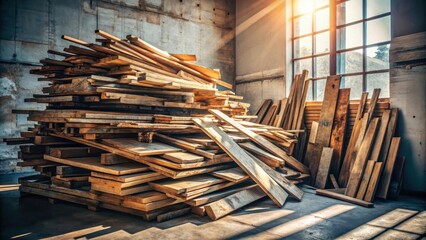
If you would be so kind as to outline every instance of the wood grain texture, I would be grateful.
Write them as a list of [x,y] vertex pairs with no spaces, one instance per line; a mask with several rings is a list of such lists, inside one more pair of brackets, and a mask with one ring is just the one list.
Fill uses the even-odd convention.
[[351,197],[355,197],[360,184],[361,178],[364,172],[365,166],[369,155],[371,151],[372,145],[377,131],[377,127],[379,122],[379,118],[374,118],[371,122],[366,133],[361,145],[360,149],[356,157],[353,168],[352,167],[348,183],[345,194]]
[[209,119],[204,119],[194,118],[193,121],[229,155],[263,190],[279,207],[282,207],[287,198],[288,194],[257,164],[255,162],[237,143],[224,132],[220,129]]
[[399,148],[401,138],[397,137],[393,137],[392,140],[388,156],[386,161],[384,167],[377,191],[377,192],[376,196],[380,198],[386,199],[387,197],[389,187],[393,170],[394,168],[398,150]]
[[326,186],[329,174],[329,172],[334,153],[334,149],[333,148],[323,147],[318,170],[316,177],[315,184],[314,186],[317,188],[324,189]]
[[288,165],[299,171],[303,173],[309,173],[309,169],[304,165],[300,162],[294,158],[290,156],[284,151],[280,148],[275,145],[258,134],[243,126],[242,125],[218,110],[211,109],[208,111],[220,119],[226,122],[248,137],[254,142],[261,146],[266,150],[278,157],[282,158]]

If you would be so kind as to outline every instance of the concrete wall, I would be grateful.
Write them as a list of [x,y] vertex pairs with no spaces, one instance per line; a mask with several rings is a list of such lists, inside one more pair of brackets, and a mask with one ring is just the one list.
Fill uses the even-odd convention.
[[[404,64],[397,64],[391,63],[390,92],[391,100],[391,106],[399,109],[398,128],[399,134],[402,139],[398,154],[406,157],[403,189],[410,191],[421,192],[426,192],[426,126],[425,122],[426,116],[426,62],[424,58],[423,60]],[[422,0],[392,0],[392,38],[404,36],[426,31],[426,17],[425,13],[426,7],[426,1]]]
[[236,93],[244,96],[245,101],[252,104],[249,110],[254,111],[261,104],[263,100],[269,98],[277,100],[285,97],[286,42],[286,25],[285,0],[266,0],[262,1],[250,0],[236,0]]
[[[23,103],[23,99],[30,97],[35,93],[41,93],[41,89],[45,83],[37,82],[37,77],[27,74],[33,65],[37,65],[40,59],[47,57],[54,58],[46,53],[48,49],[61,50],[71,43],[61,40],[61,34],[69,35],[85,41],[94,42],[96,37],[94,33],[95,29],[101,29],[123,38],[128,34],[139,36],[156,46],[172,53],[189,53],[196,54],[200,64],[213,68],[220,68],[223,80],[232,83],[235,75],[235,2],[226,0],[196,0],[192,1],[184,0],[1,0],[0,11],[0,94],[1,111],[0,122],[0,138],[19,136],[19,131],[27,128],[31,124],[26,121],[24,116],[10,115],[11,109],[16,108],[44,108],[35,104]],[[15,167],[17,148],[0,143],[0,173],[22,170]]]

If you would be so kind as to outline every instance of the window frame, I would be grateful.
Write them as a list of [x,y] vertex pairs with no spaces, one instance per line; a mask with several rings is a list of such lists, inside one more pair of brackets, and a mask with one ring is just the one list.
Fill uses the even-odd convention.
[[[295,74],[295,65],[296,61],[310,59],[311,61],[311,69],[307,69],[311,72],[311,77],[308,79],[312,80],[311,88],[312,98],[313,101],[318,101],[317,96],[318,96],[314,81],[326,79],[328,77],[315,77],[316,66],[315,65],[315,58],[329,55],[329,75],[338,75],[338,55],[342,53],[358,50],[362,50],[362,72],[344,73],[339,73],[342,77],[342,85],[345,85],[343,77],[358,76],[362,76],[362,92],[367,91],[367,77],[369,74],[386,73],[390,73],[390,66],[385,69],[367,71],[367,62],[368,58],[367,53],[367,48],[385,45],[389,45],[391,41],[384,41],[371,44],[367,44],[367,23],[375,20],[384,18],[389,16],[391,19],[391,11],[383,13],[367,18],[367,0],[362,0],[362,19],[340,25],[337,25],[337,5],[350,1],[348,0],[329,0],[329,4],[317,8],[314,6],[312,11],[310,12],[295,15],[295,8],[297,0],[293,0],[291,15],[291,39],[292,55],[291,57],[293,81]],[[337,30],[357,24],[362,24],[362,30],[363,34],[361,46],[341,49],[337,50]],[[312,31],[306,34],[295,36],[295,20],[306,15],[312,15]],[[310,55],[295,58],[295,40],[300,39],[306,37],[310,37],[312,42]],[[321,33],[329,31],[329,51],[315,54],[315,36]],[[316,13],[329,7],[329,28],[318,31],[315,30]],[[355,96],[357,100],[360,96]]]

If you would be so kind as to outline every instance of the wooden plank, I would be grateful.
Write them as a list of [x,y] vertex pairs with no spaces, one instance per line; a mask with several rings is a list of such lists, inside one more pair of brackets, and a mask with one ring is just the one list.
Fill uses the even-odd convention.
[[[192,120],[210,137],[242,168],[262,189],[279,207],[282,207],[288,195],[261,167],[256,164],[254,160],[231,138],[224,132],[217,127],[211,120],[206,118],[202,120],[197,118]],[[222,114],[221,112],[218,113]]]
[[160,214],[157,217],[157,222],[162,223],[160,222],[164,222],[170,220],[174,218],[180,217],[190,213],[191,211],[191,207],[188,207],[184,208],[172,211],[166,213]]
[[369,108],[367,112],[369,114],[369,118],[368,122],[370,122],[373,116],[374,111],[380,94],[381,89],[380,88],[378,89],[374,89],[373,92],[372,96],[370,100],[370,103]]
[[161,174],[156,172],[149,171],[145,172],[132,174],[122,175],[113,175],[105,173],[100,172],[92,171],[91,176],[99,178],[107,179],[112,180],[117,182],[121,182],[125,183],[130,182],[137,181],[145,179],[150,179],[152,178],[161,176]]
[[365,207],[373,207],[374,205],[373,203],[364,201],[356,198],[350,197],[344,194],[345,190],[345,189],[340,188],[342,189],[318,189],[316,190],[316,194],[319,195],[337,199],[340,200],[355,204]]
[[181,164],[175,163],[168,160],[157,157],[147,156],[142,159],[150,163],[154,163],[154,164],[163,166],[168,168],[177,169],[192,169],[206,167],[214,165],[219,165],[217,164],[232,162],[232,159],[228,157],[224,158],[214,159],[210,159],[206,161],[193,163]]
[[392,109],[391,110],[391,114],[390,118],[386,132],[385,138],[384,138],[378,161],[386,163],[392,140],[392,139],[394,135],[397,124],[398,113],[398,109],[394,108]]
[[378,187],[376,196],[380,198],[387,199],[387,196],[391,179],[392,173],[394,168],[398,150],[399,148],[401,138],[397,137],[393,137],[392,140],[388,156],[386,161],[384,165],[383,173],[382,173]]
[[292,197],[299,201],[301,201],[302,198],[304,194],[304,192],[295,185],[295,183],[289,180],[282,174],[276,171],[267,165],[251,154],[247,152],[247,153],[260,167],[264,169],[267,174],[275,181]]
[[309,137],[309,143],[310,143],[314,144],[315,142],[316,137],[318,130],[319,123],[315,121],[313,121],[312,124]]
[[348,115],[350,96],[350,89],[340,89],[339,92],[337,104],[336,112],[334,120],[330,143],[330,147],[335,150],[335,154],[332,160],[330,169],[330,173],[338,176],[339,171],[341,166],[342,156],[345,141],[347,121]]
[[119,164],[131,161],[130,159],[126,158],[123,157],[112,153],[102,153],[100,159],[101,164],[106,165],[112,165]]
[[139,156],[146,156],[162,154],[172,152],[178,152],[183,150],[161,143],[146,143],[140,142],[134,139],[128,138],[117,138],[115,139],[102,139],[102,143],[116,148],[125,149],[125,150],[136,154]]
[[51,161],[76,167],[82,168],[94,171],[106,173],[114,175],[123,175],[141,172],[147,171],[148,167],[142,164],[134,162],[125,163],[116,165],[107,166],[100,164],[99,157],[72,158],[68,159],[63,159],[50,156],[45,154],[44,157],[45,160]]
[[265,195],[261,188],[257,186],[252,187],[233,194],[215,202],[209,204],[204,207],[210,219],[216,220],[229,214],[240,208],[249,204],[255,201],[264,197]]
[[383,166],[383,163],[381,162],[375,162],[375,163],[372,174],[371,175],[370,180],[368,184],[367,190],[366,192],[363,200],[367,201],[368,202],[373,202],[376,192],[378,184],[381,174]]
[[149,183],[156,190],[162,192],[176,195],[184,193],[189,191],[193,191],[198,189],[225,182],[226,180],[219,178],[207,175],[201,175],[197,176],[194,176],[178,180],[170,180],[170,179],[159,181]]
[[267,152],[253,144],[253,143],[248,142],[246,143],[240,143],[239,145],[246,150],[255,155],[261,160],[269,166],[274,167],[279,167],[284,166],[284,161],[281,159]]
[[371,122],[366,133],[354,163],[354,166],[352,167],[345,194],[351,197],[355,197],[359,187],[361,180],[361,178],[364,172],[365,166],[367,162],[367,159],[371,151],[372,145],[376,134],[379,121],[379,118],[374,118]]
[[330,179],[332,184],[335,189],[338,189],[339,187],[338,183],[334,175],[332,174],[330,174]]
[[397,156],[397,158],[395,164],[393,173],[392,173],[390,186],[388,192],[388,197],[391,199],[397,200],[399,197],[400,192],[402,188],[404,168],[405,158],[404,156]]
[[272,99],[265,99],[263,103],[261,108],[260,109],[258,115],[257,113],[258,118],[253,120],[256,123],[260,123],[263,119],[269,108],[272,103]]
[[382,115],[380,123],[380,127],[377,134],[373,148],[371,154],[370,159],[377,161],[379,160],[380,152],[382,148],[383,142],[384,141],[388,125],[390,119],[391,111],[389,110],[385,110]]
[[190,169],[177,170],[168,168],[151,162],[148,162],[149,167],[154,171],[158,172],[164,175],[174,179],[178,179],[196,175],[199,175],[205,173],[209,173],[215,171],[233,167],[236,165],[232,163],[214,165],[200,168]]
[[195,163],[204,161],[204,158],[201,156],[189,153],[183,152],[176,152],[174,153],[167,153],[162,155],[163,158],[167,159],[176,163],[182,164]]
[[235,186],[218,191],[217,191],[191,199],[185,202],[186,203],[192,206],[199,206],[222,199],[223,198],[239,191],[246,189],[252,186],[243,185],[241,186]]
[[356,198],[361,199],[361,200],[364,199],[365,194],[367,190],[368,186],[376,161],[372,160],[369,160],[366,165],[361,181],[360,186],[356,195]]
[[247,180],[249,177],[241,168],[237,167],[235,168],[231,168],[223,170],[217,171],[210,173],[214,176],[217,177],[230,181],[235,182],[239,182]]
[[315,185],[313,185],[317,188],[324,189],[326,186],[330,169],[331,163],[333,158],[334,150],[333,148],[324,147],[322,151],[317,175],[316,176]]
[[338,180],[339,186],[344,187],[346,187],[350,172],[352,164],[351,160],[351,156],[358,137],[361,126],[360,121],[363,115],[364,108],[367,100],[368,94],[368,92],[367,92],[362,93],[362,94],[360,102],[359,101],[357,112],[356,119],[349,141],[343,161],[341,166]]
[[295,128],[293,129],[301,129],[304,115],[305,109],[305,105],[307,94],[309,90],[309,85],[310,81],[308,78],[308,70],[303,70],[302,74],[301,79],[303,82],[303,89],[300,101],[300,103],[297,109],[298,109],[299,112],[298,115],[296,122]]
[[305,156],[304,163],[307,164],[310,170],[313,183],[315,180],[319,165],[321,155],[322,147],[329,147],[334,119],[338,97],[341,78],[341,76],[336,75],[334,76],[329,76],[327,79],[323,102],[322,105],[319,123],[317,132],[321,134],[316,134],[315,144],[320,147],[313,147],[313,145],[308,145],[307,151]]
[[261,146],[266,150],[278,157],[282,158],[288,165],[299,171],[303,173],[309,173],[309,169],[299,161],[288,155],[280,148],[276,146],[258,134],[243,126],[239,123],[229,117],[218,110],[211,109],[208,111],[220,119],[226,122],[248,137],[254,142]]

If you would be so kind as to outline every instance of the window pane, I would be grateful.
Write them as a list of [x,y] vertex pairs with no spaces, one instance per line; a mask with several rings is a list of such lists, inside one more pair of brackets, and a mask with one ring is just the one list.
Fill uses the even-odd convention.
[[371,44],[380,42],[389,41],[390,41],[390,16],[386,16],[388,17],[385,17],[373,20],[367,22],[367,44]]
[[341,88],[351,88],[350,97],[351,100],[356,99],[360,99],[363,91],[362,88],[362,75],[358,75],[354,76],[346,76],[342,78]]
[[314,81],[314,91],[315,95],[314,100],[317,101],[322,101],[324,97],[324,93],[325,89],[326,79],[320,79],[322,80],[318,80]]
[[316,3],[316,8],[319,8],[329,4],[329,0],[317,0]]
[[330,43],[329,36],[329,31],[315,35],[315,53],[322,53],[329,52]]
[[312,86],[313,87],[312,85],[312,81],[309,81],[307,96],[307,100],[306,98],[307,101],[312,101],[313,99],[313,95],[312,88],[313,90]]
[[295,74],[301,74],[304,69],[305,71],[305,69],[309,71],[309,76],[307,77],[311,78],[312,76],[312,59],[310,58],[307,59],[299,60],[294,61],[295,70]]
[[369,96],[371,96],[375,88],[379,88],[381,89],[380,96],[378,97],[382,98],[389,97],[389,71],[384,73],[367,74],[367,79],[366,77],[367,83],[367,91],[369,92]]
[[362,49],[351,51],[341,53],[337,55],[337,72],[340,74],[355,73],[364,71],[363,70],[363,56]]
[[326,8],[321,10],[317,12],[316,11],[315,27],[315,31],[319,31],[321,30],[328,29],[329,27],[329,8]]
[[390,12],[390,0],[367,0],[367,18],[379,15],[385,13]]
[[294,36],[296,37],[302,35],[307,34],[312,32],[312,15],[310,14],[296,18],[294,21]]
[[313,11],[314,5],[315,0],[296,0],[296,2],[294,6],[294,16],[296,16],[301,14],[308,13]]
[[315,66],[315,70],[314,77],[316,78],[321,77],[325,77],[330,75],[329,72],[330,64],[329,59],[329,55],[325,55],[327,56],[323,56],[314,58]]
[[389,69],[389,44],[385,45],[383,45],[372,47],[370,47],[366,49],[367,57],[367,61],[366,68],[367,66],[367,71],[372,71],[376,70]]
[[362,4],[362,0],[350,0],[352,1],[348,1],[338,4],[337,7],[337,26],[345,24],[360,20],[363,18],[362,11],[363,13]]
[[309,55],[312,55],[312,36],[307,36],[309,37],[306,37],[294,40],[294,52],[295,56],[293,57],[297,58]]
[[340,50],[355,47],[362,46],[363,42],[363,36],[362,23],[358,24],[357,24],[342,28],[338,29],[337,30],[337,49]]

